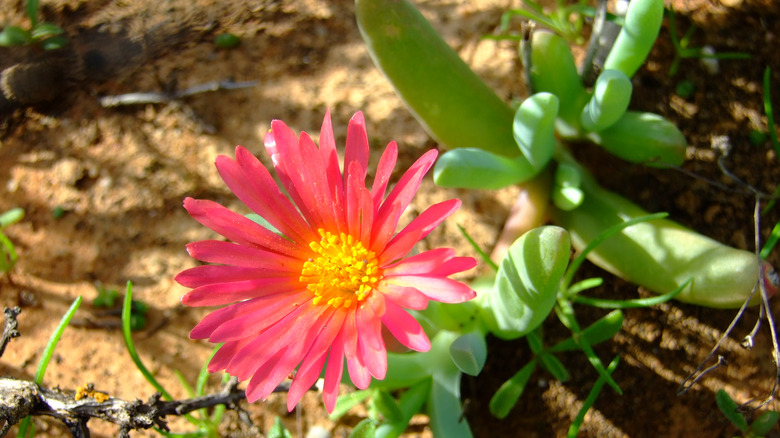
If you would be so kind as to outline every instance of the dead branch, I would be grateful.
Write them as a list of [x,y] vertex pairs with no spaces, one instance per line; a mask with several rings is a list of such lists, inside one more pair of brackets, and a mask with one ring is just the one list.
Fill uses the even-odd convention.
[[21,308],[17,306],[11,309],[7,308],[4,308],[5,322],[1,338],[0,336],[0,356],[1,358],[6,347],[12,338],[18,337],[19,333],[17,329],[17,317],[21,312]]
[[181,416],[198,409],[222,405],[235,409],[236,403],[245,398],[244,390],[238,388],[238,380],[232,379],[217,393],[189,399],[168,401],[161,400],[161,395],[157,392],[145,403],[140,400],[129,401],[112,398],[101,403],[90,397],[75,400],[75,391],[67,391],[39,387],[34,382],[0,377],[0,417],[5,423],[0,430],[0,437],[5,436],[10,427],[28,416],[44,415],[54,417],[66,424],[74,437],[90,437],[87,422],[94,417],[120,426],[119,437],[129,437],[129,431],[156,427],[165,431],[169,431],[164,417],[171,415]]
[[[169,431],[164,417],[171,415],[182,416],[196,410],[221,405],[241,413],[238,403],[246,398],[244,390],[238,388],[238,380],[234,377],[225,383],[219,392],[189,399],[168,401],[162,400],[160,392],[153,394],[146,403],[139,400],[130,401],[109,397],[105,394],[92,390],[90,385],[86,391],[79,391],[44,388],[31,381],[0,377],[0,438],[5,436],[12,426],[18,423],[27,416],[50,416],[62,421],[69,429],[73,437],[84,438],[91,436],[86,423],[91,419],[96,418],[116,424],[120,427],[119,437],[128,437],[131,430],[149,429],[155,427],[164,431]],[[0,357],[11,339],[19,336],[16,317],[22,310],[16,307],[12,309],[4,308],[5,323],[0,342]],[[282,383],[274,392],[284,392],[288,390],[289,384]]]

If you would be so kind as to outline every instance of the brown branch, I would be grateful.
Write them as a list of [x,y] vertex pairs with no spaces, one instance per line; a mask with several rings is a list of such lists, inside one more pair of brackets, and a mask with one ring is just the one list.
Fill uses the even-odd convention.
[[[66,424],[74,437],[90,437],[86,422],[95,417],[120,426],[119,437],[129,437],[129,430],[148,429],[154,427],[167,431],[168,427],[164,419],[168,415],[183,415],[198,409],[224,405],[232,409],[237,409],[237,402],[245,399],[245,391],[237,388],[238,383],[237,379],[232,379],[217,393],[184,400],[162,401],[159,393],[154,394],[145,404],[141,400],[129,401],[112,398],[104,402],[99,402],[89,397],[76,400],[74,391],[65,391],[40,387],[33,382],[2,377],[0,381],[0,419],[6,422],[0,430],[0,437],[5,436],[10,427],[30,415],[44,415],[56,418]],[[287,389],[279,387],[279,391]]]
[[[86,423],[94,417],[120,426],[119,437],[129,437],[129,431],[156,427],[165,431],[169,431],[164,417],[171,415],[178,416],[185,415],[195,410],[222,405],[242,413],[237,403],[245,399],[245,391],[238,388],[238,380],[232,377],[218,393],[183,400],[163,401],[159,393],[153,394],[145,404],[140,400],[128,401],[109,397],[88,387],[79,391],[52,389],[41,387],[32,381],[20,380],[8,377],[0,377],[0,437],[4,437],[13,425],[18,423],[27,416],[50,416],[63,422],[69,429],[73,437],[84,438],[91,436]],[[11,309],[5,308],[5,323],[0,342],[0,357],[11,339],[19,336],[16,318],[21,311],[19,307]],[[280,384],[274,392],[283,392],[288,390],[289,384]],[[108,399],[98,401],[103,395]]]
[[7,345],[9,344],[11,339],[19,336],[20,335],[17,329],[18,322],[16,318],[21,312],[21,308],[17,306],[11,309],[7,308],[4,308],[5,322],[2,337],[0,337],[0,356],[1,358]]

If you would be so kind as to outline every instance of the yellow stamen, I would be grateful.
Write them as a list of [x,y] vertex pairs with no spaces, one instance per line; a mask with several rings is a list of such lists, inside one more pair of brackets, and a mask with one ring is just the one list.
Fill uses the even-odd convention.
[[341,307],[349,308],[361,301],[365,300],[382,277],[380,271],[375,253],[365,248],[362,242],[349,235],[342,233],[338,236],[319,228],[320,240],[310,242],[309,247],[317,254],[305,262],[301,272],[300,281],[306,284],[307,288],[315,294],[314,304],[327,304],[337,308]]

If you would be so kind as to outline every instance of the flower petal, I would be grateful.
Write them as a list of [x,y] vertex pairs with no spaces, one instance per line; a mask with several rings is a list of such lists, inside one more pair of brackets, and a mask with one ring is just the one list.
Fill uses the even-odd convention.
[[248,401],[254,398],[265,399],[286,377],[292,373],[301,362],[305,354],[319,337],[320,333],[319,328],[325,326],[333,312],[324,312],[313,325],[311,329],[304,332],[298,336],[297,341],[289,344],[285,344],[280,349],[285,352],[276,362],[274,356],[264,365],[256,371],[247,387],[246,393]]
[[320,375],[329,350],[337,338],[343,324],[345,313],[337,311],[332,313],[331,319],[325,324],[313,345],[301,362],[297,372],[289,389],[287,399],[287,403],[288,411],[291,411],[305,393],[316,381]]
[[314,330],[328,306],[320,306],[305,304],[295,309],[257,336],[243,348],[234,355],[226,370],[230,374],[235,376],[240,380],[247,380],[259,368],[275,354],[290,345],[300,344],[303,337]]
[[262,249],[216,240],[195,241],[187,245],[187,250],[191,257],[204,262],[255,268],[258,268],[258,275],[264,275],[260,269],[275,272],[300,272],[303,263],[300,259],[282,255]]
[[378,379],[384,379],[387,369],[387,357],[386,350],[381,330],[382,326],[381,319],[366,306],[357,311],[358,342],[363,361],[372,376]]
[[214,265],[199,265],[185,270],[176,275],[174,280],[184,287],[195,288],[213,283],[225,283],[236,282],[254,279],[264,275],[265,271],[259,271],[255,268]]
[[285,235],[295,241],[300,242],[308,242],[313,240],[316,236],[289,200],[281,194],[278,187],[268,171],[257,158],[246,149],[240,146],[236,147],[236,161],[226,156],[217,156],[216,165],[221,177],[235,195],[253,211],[265,219]]
[[[424,211],[414,219],[388,242],[384,252],[392,254],[382,257],[386,260],[393,260],[408,254],[416,243],[424,238],[444,220],[458,209],[461,205],[461,201],[457,199],[452,199],[431,206]],[[417,240],[413,242],[406,237],[412,234]]]
[[[311,226],[316,229],[321,228],[331,230],[337,228],[336,219],[336,214],[324,163],[316,146],[307,133],[302,132],[299,138],[293,144],[286,144],[287,141],[293,141],[295,134],[283,136],[288,140],[277,142],[277,152],[273,158],[279,174],[284,176],[281,180],[291,197]],[[282,129],[289,132],[289,128],[282,122],[277,120],[272,123],[272,129],[275,134]]]
[[384,232],[388,229],[392,230],[389,235],[375,231],[372,236],[372,248],[383,248],[394,232],[401,214],[407,207],[416,193],[423,178],[435,161],[437,154],[437,150],[430,150],[417,160],[403,175],[380,207],[375,217],[375,230],[379,229]]
[[[361,173],[357,175],[360,183],[365,187],[365,178],[368,166],[369,151],[368,141],[364,118],[362,112],[358,111],[350,119],[347,132],[344,165],[345,170],[348,169],[352,162],[356,162],[360,165]],[[347,183],[347,174],[345,171],[344,180],[345,186]]]
[[382,279],[377,287],[377,291],[383,294],[386,299],[385,301],[392,301],[405,308],[415,310],[421,310],[426,308],[430,299],[421,292],[414,288],[396,285]]
[[475,297],[477,293],[466,285],[458,281],[444,277],[413,275],[402,275],[404,276],[386,277],[384,280],[388,283],[396,286],[409,287],[416,289],[431,299],[437,301],[447,303],[459,303],[467,301]]
[[[265,400],[266,394],[263,393],[263,388],[267,385],[271,384],[275,387],[282,381],[287,374],[282,374],[281,378],[277,375],[282,366],[278,366],[288,352],[293,347],[291,346],[277,351],[269,358],[265,362],[261,363],[251,375],[251,379],[245,391],[247,402],[253,403],[261,399]],[[276,368],[276,373],[273,372]]]
[[254,311],[259,308],[266,306],[270,296],[251,299],[244,301],[218,309],[206,315],[191,331],[190,336],[193,339],[207,339],[211,334],[215,330],[221,325],[226,322],[233,319]]
[[371,235],[371,229],[373,221],[373,207],[370,192],[364,187],[364,181],[361,181],[359,174],[362,170],[357,162],[352,161],[349,166],[349,174],[347,180],[347,228],[349,234],[368,245]]
[[339,385],[342,379],[344,360],[344,342],[343,340],[344,332],[343,328],[332,345],[329,353],[325,375],[323,389],[323,400],[328,413],[333,413],[338,396]]
[[347,357],[347,365],[350,379],[355,386],[359,389],[366,389],[371,381],[371,374],[364,362],[362,354],[359,354],[352,358]]
[[230,210],[215,202],[208,200],[200,200],[187,197],[184,201],[184,207],[192,217],[205,226],[232,241],[247,246],[267,249],[281,254],[294,255],[300,254],[301,250],[300,246],[263,227],[251,220]]
[[377,168],[376,175],[374,179],[371,191],[375,210],[377,212],[385,195],[386,189],[396,163],[398,152],[398,148],[395,141],[391,141],[386,148],[381,157]]
[[209,362],[208,367],[208,371],[212,373],[223,370],[227,367],[230,361],[235,354],[238,351],[251,341],[251,338],[239,341],[223,344]]
[[391,277],[405,275],[421,275],[445,277],[453,274],[458,273],[474,268],[477,264],[476,259],[469,257],[455,257],[455,253],[454,249],[448,248],[437,248],[404,259],[390,266],[385,267],[383,272],[386,277]]
[[293,291],[302,288],[298,278],[286,277],[271,277],[267,278],[259,278],[237,282],[208,284],[194,289],[185,294],[181,300],[182,304],[194,307],[223,305],[245,300],[251,298]]
[[416,319],[395,303],[391,301],[386,303],[386,312],[381,319],[385,326],[398,341],[405,346],[413,350],[420,352],[424,352],[430,350],[431,344],[429,339]]
[[229,342],[252,336],[255,336],[272,326],[306,303],[310,298],[301,293],[297,293],[284,297],[273,297],[268,299],[266,305],[247,313],[224,322],[211,333],[209,337],[209,341],[215,343]]

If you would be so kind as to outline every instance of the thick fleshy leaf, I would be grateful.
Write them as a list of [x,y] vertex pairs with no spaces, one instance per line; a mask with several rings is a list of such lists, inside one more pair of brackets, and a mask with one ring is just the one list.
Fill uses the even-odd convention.
[[534,229],[526,233],[513,243],[502,262],[496,277],[494,289],[489,295],[490,307],[494,314],[497,327],[488,327],[498,336],[505,339],[515,339],[525,335],[540,325],[553,309],[557,298],[558,286],[568,264],[570,255],[570,239],[567,231],[559,227],[547,226]]

